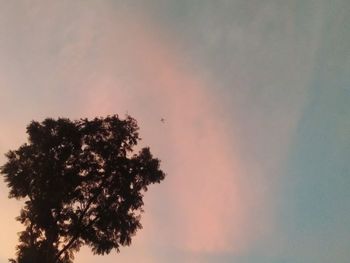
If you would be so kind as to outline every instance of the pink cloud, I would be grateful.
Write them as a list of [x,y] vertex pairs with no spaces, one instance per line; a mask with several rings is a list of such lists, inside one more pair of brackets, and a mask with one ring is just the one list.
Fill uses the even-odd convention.
[[[181,59],[185,55],[166,39],[160,30],[155,30],[148,20],[138,14],[138,16],[126,17],[114,23],[113,27],[104,27],[104,36],[108,36],[97,43],[101,52],[100,64],[95,65],[96,69],[86,85],[87,101],[81,110],[88,116],[111,114],[118,112],[123,114],[127,111],[139,120],[144,143],[151,145],[154,151],[163,161],[163,166],[169,175],[162,187],[166,187],[166,191],[156,197],[152,195],[151,200],[158,203],[157,207],[170,206],[171,210],[167,209],[167,223],[162,222],[163,218],[146,214],[144,219],[150,230],[142,230],[147,232],[154,231],[158,233],[152,242],[156,243],[159,238],[165,243],[180,249],[196,252],[237,252],[245,250],[263,231],[250,217],[250,209],[254,209],[255,202],[247,195],[259,192],[251,185],[247,187],[237,153],[232,149],[236,139],[230,132],[230,127],[225,126],[225,121],[215,109],[219,102],[206,83],[205,78],[193,71],[190,64],[184,64]],[[267,214],[261,214],[261,222],[267,222]],[[262,196],[256,196],[262,204],[269,201],[262,201]],[[161,234],[157,229],[157,225],[165,231]],[[164,124],[159,121],[163,116],[166,120]],[[143,239],[149,239],[146,234],[142,234]],[[163,226],[168,223],[171,227]]]
[[[151,253],[159,247],[182,250],[190,253],[215,252],[243,253],[270,232],[274,225],[273,204],[272,197],[277,176],[268,177],[271,181],[265,182],[263,174],[277,175],[277,164],[282,162],[301,111],[303,82],[304,77],[287,70],[282,83],[289,82],[301,91],[290,100],[290,106],[283,105],[284,111],[274,111],[268,119],[263,115],[267,112],[257,112],[248,129],[253,131],[263,123],[269,132],[270,139],[276,139],[280,144],[271,145],[270,151],[274,157],[264,161],[249,158],[242,160],[239,151],[243,144],[234,132],[246,119],[244,113],[232,128],[218,109],[222,103],[211,87],[215,85],[177,44],[173,37],[134,8],[124,8],[107,2],[102,5],[96,2],[78,2],[68,6],[65,2],[46,5],[38,2],[21,8],[23,15],[11,30],[19,35],[28,49],[17,57],[25,64],[0,63],[1,74],[10,80],[0,79],[2,87],[17,87],[17,92],[1,89],[3,102],[16,101],[18,110],[15,124],[12,117],[3,117],[8,125],[1,127],[0,148],[3,152],[24,141],[24,130],[29,118],[38,119],[53,115],[66,115],[65,94],[75,95],[73,109],[68,117],[76,118],[118,113],[122,115],[127,112],[139,121],[144,145],[150,145],[152,150],[162,161],[162,167],[169,175],[162,184],[153,188],[146,196],[146,212],[143,218],[144,229],[135,237],[132,248],[126,249],[118,258],[130,262],[157,262],[157,256]],[[1,240],[0,255],[6,257],[14,250],[17,226],[7,227],[18,212],[2,205],[10,214],[0,222],[2,237],[12,236],[12,241]],[[250,88],[257,80],[265,80],[264,76],[253,78],[247,77],[237,64],[237,82],[233,84],[248,88],[240,90],[244,102],[256,91]],[[17,37],[2,51],[9,62],[15,61]],[[53,98],[56,107],[38,105],[38,93],[50,94],[46,98]],[[78,262],[95,262],[85,250],[78,257]],[[27,100],[30,93],[32,103],[27,105],[24,113],[21,103]],[[103,258],[104,262],[113,262],[113,255]],[[249,32],[247,36],[256,36],[255,31]],[[28,87],[29,92],[22,92],[23,87]],[[267,94],[274,93],[273,85]],[[261,43],[254,38],[250,43]],[[160,122],[160,118],[165,118],[165,123]],[[276,109],[283,108],[277,103]],[[51,91],[60,91],[52,95]]]

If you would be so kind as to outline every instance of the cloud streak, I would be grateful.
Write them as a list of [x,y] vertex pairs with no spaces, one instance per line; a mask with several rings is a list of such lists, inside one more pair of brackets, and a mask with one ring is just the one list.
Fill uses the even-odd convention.
[[[254,200],[247,197],[247,193],[258,193],[253,185],[248,189],[244,181],[244,175],[236,153],[232,149],[235,140],[216,108],[219,102],[211,92],[204,79],[193,70],[190,65],[185,65],[180,61],[183,54],[175,48],[158,28],[140,14],[128,16],[120,20],[121,15],[116,15],[118,22],[109,21],[114,27],[104,27],[106,38],[97,42],[97,49],[105,52],[97,60],[102,62],[96,65],[96,70],[86,86],[87,94],[84,113],[90,116],[127,111],[138,119],[142,128],[143,141],[151,146],[163,161],[164,169],[169,173],[163,194],[151,199],[156,202],[155,209],[166,211],[167,215],[158,218],[145,215],[152,230],[158,233],[152,242],[156,247],[158,238],[180,250],[196,252],[238,252],[246,249],[262,230],[252,221],[249,210],[255,208]],[[267,221],[266,214],[261,214],[261,221]],[[163,234],[156,230],[158,225],[164,230]],[[163,116],[166,120],[164,124],[159,121]],[[167,229],[165,224],[173,226]],[[162,222],[165,217],[168,221]]]
[[[196,262],[197,255],[218,253],[240,255],[246,253],[274,231],[276,186],[281,166],[294,133],[304,101],[307,78],[312,66],[300,58],[306,56],[309,63],[313,57],[286,45],[293,40],[294,34],[278,38],[272,33],[266,38],[261,34],[271,24],[279,23],[274,14],[279,12],[278,7],[260,4],[256,11],[250,4],[245,12],[254,14],[252,21],[242,17],[243,24],[221,26],[219,18],[207,21],[212,5],[202,15],[186,33],[203,32],[203,43],[191,44],[201,49],[196,54],[209,60],[192,60],[191,53],[177,39],[145,11],[132,5],[86,1],[68,5],[64,2],[52,4],[39,2],[35,5],[22,7],[18,20],[7,17],[13,31],[19,34],[6,40],[1,53],[10,61],[9,68],[0,62],[0,81],[14,90],[1,88],[6,97],[1,106],[16,118],[15,124],[7,117],[0,135],[0,151],[16,147],[16,143],[24,141],[24,127],[30,120],[61,116],[75,118],[112,114],[131,114],[139,121],[144,145],[149,145],[156,156],[162,160],[162,166],[168,175],[165,181],[146,194],[146,212],[143,218],[144,229],[136,236],[132,247],[124,250],[117,258],[129,262],[164,262],[160,251],[183,255],[190,262]],[[83,249],[76,262],[96,262],[87,250]],[[281,31],[294,32],[294,21],[287,19]],[[220,40],[229,48],[218,54],[210,51],[221,45]],[[231,10],[240,10],[228,5],[224,22],[232,18]],[[114,262],[115,254],[97,259],[102,262]],[[5,12],[12,13],[19,8],[8,4]],[[10,247],[4,246],[0,254],[8,257]],[[21,108],[16,108],[6,103],[7,97]],[[17,229],[11,227],[6,234],[14,236]],[[231,53],[232,44],[236,50],[230,58],[221,58]],[[9,34],[7,28],[1,27],[2,32]],[[257,43],[265,43],[268,47],[262,48]],[[9,219],[0,224],[4,229]],[[212,65],[210,74],[208,68],[209,61]],[[287,58],[290,51],[293,58]],[[272,62],[265,67],[266,61]]]

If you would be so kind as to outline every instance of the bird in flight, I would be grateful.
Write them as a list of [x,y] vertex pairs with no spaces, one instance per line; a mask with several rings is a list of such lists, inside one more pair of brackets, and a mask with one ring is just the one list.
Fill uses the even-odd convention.
[[159,120],[163,123],[165,123],[165,119],[163,118],[162,118]]

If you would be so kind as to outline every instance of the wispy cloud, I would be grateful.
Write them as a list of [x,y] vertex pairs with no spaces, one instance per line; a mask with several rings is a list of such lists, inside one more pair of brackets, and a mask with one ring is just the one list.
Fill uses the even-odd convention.
[[[1,109],[7,113],[3,118],[0,136],[0,150],[3,152],[25,140],[24,127],[32,119],[61,116],[75,118],[120,113],[129,113],[139,121],[143,145],[150,145],[152,150],[162,161],[162,166],[168,175],[165,181],[146,194],[146,212],[143,219],[144,228],[135,238],[133,246],[122,251],[118,258],[130,262],[164,262],[160,250],[181,254],[190,262],[198,262],[189,255],[222,253],[231,255],[242,255],[267,238],[276,242],[275,229],[278,216],[276,210],[281,172],[304,105],[318,39],[318,14],[305,28],[311,32],[299,32],[292,2],[287,5],[275,5],[273,1],[224,1],[216,10],[210,1],[203,1],[201,5],[185,4],[186,8],[171,0],[163,5],[156,1],[146,11],[133,4],[85,1],[46,3],[39,1],[33,4],[6,4],[0,13],[1,20],[0,34],[8,36],[1,44],[0,53],[5,62],[0,61]],[[15,237],[16,227],[6,228],[12,218],[1,218],[1,232]],[[78,256],[77,262],[96,262],[85,248]],[[15,245],[8,243],[0,249],[0,256],[9,257]],[[103,262],[113,262],[116,256],[103,257]],[[7,192],[2,184],[2,192]]]

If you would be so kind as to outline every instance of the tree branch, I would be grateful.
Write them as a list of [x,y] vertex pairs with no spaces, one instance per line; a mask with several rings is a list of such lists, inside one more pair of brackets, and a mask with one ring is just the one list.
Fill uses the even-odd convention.
[[[82,213],[81,214],[78,219],[77,226],[77,230],[73,237],[71,239],[57,254],[55,258],[56,263],[57,261],[65,251],[69,249],[79,236],[81,231],[81,227],[80,226],[83,219],[92,204],[97,198],[101,193],[103,191],[103,187],[105,182],[104,179],[108,178],[105,175],[102,179],[103,181],[99,187],[99,191],[93,196],[91,197]],[[93,221],[92,219],[92,223],[94,223],[96,218]],[[91,225],[91,221],[88,225],[89,226]]]
[[78,237],[79,237],[80,233],[80,227],[79,227],[83,219],[93,202],[98,196],[101,192],[100,190],[99,193],[95,194],[89,201],[82,213],[79,217],[78,220],[77,227],[78,225],[77,231],[73,237],[71,239],[57,254],[55,258],[55,261],[57,261],[64,252],[69,249]]

